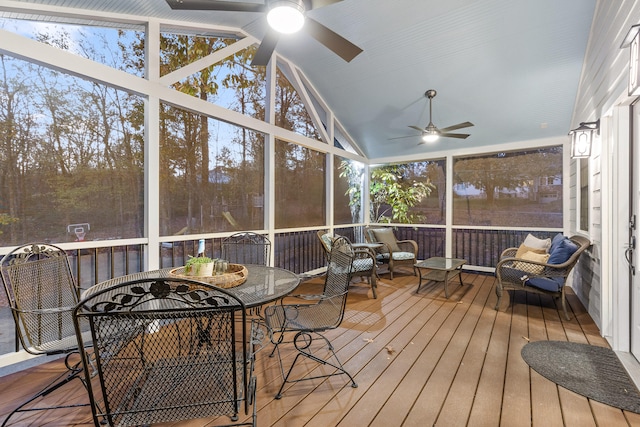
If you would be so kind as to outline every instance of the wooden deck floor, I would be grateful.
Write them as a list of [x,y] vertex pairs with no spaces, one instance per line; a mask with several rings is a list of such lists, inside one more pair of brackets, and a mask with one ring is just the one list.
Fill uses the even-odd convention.
[[[341,327],[328,334],[346,368],[355,378],[359,386],[353,389],[345,376],[335,376],[325,380],[304,381],[285,388],[283,399],[273,399],[281,380],[277,359],[268,357],[270,346],[257,355],[258,390],[258,426],[314,427],[341,426],[420,426],[640,426],[640,415],[622,411],[588,399],[555,385],[531,370],[521,358],[520,351],[527,342],[539,340],[561,340],[607,346],[595,325],[575,296],[569,295],[571,321],[561,318],[552,298],[515,293],[515,304],[509,305],[510,298],[504,298],[501,310],[495,311],[494,276],[463,273],[464,287],[451,282],[449,299],[445,298],[442,284],[431,283],[416,294],[417,277],[398,274],[393,282],[383,278],[379,283],[379,299],[370,299],[368,287],[354,280],[349,296],[346,315]],[[0,379],[0,420],[15,405],[33,392],[54,373],[62,369],[62,362],[52,362]],[[90,410],[84,407],[32,413],[14,426],[91,426]],[[86,400],[85,391],[77,380],[56,398],[68,402]],[[169,425],[194,427],[216,425],[210,420],[193,420]],[[301,285],[307,289],[321,288],[321,281],[314,280]],[[324,369],[309,362],[308,369]]]

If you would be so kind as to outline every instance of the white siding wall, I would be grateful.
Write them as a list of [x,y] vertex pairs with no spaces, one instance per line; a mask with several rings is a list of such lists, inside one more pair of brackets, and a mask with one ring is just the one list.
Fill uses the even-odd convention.
[[[629,56],[628,49],[621,49],[620,45],[631,26],[640,22],[640,1],[628,0],[615,1],[607,0],[598,0],[596,7],[575,106],[571,128],[575,128],[583,121],[593,121],[611,114],[612,109],[627,93],[628,66]],[[604,334],[612,321],[611,317],[615,311],[604,307],[609,303],[603,295],[611,295],[610,282],[602,273],[603,248],[607,248],[607,242],[603,242],[603,233],[606,239],[611,239],[602,231],[607,229],[607,224],[602,222],[610,217],[603,209],[612,209],[603,199],[603,182],[614,182],[614,177],[603,177],[601,172],[606,169],[603,162],[607,162],[608,154],[601,148],[614,146],[615,141],[607,140],[606,132],[601,132],[602,145],[597,144],[592,153],[590,168],[590,177],[591,202],[589,236],[593,243],[591,250],[581,261],[574,273],[571,285]],[[571,217],[570,226],[572,234],[576,232],[577,224],[576,219],[579,214],[577,204],[578,162],[571,161],[571,190]]]

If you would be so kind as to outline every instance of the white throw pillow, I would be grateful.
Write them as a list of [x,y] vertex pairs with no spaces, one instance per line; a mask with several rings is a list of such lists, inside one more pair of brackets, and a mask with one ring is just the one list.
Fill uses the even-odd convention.
[[542,249],[548,251],[551,245],[551,239],[549,238],[545,239],[541,239],[534,236],[530,234],[528,234],[523,243],[524,246],[535,249]]

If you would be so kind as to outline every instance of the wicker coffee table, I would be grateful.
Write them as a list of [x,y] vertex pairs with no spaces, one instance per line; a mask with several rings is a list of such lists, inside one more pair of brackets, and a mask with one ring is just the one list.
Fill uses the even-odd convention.
[[[418,293],[425,279],[425,284],[431,281],[444,282],[445,296],[449,298],[448,287],[448,281],[456,276],[459,277],[461,287],[463,284],[460,274],[462,270],[462,267],[467,261],[463,259],[448,258],[440,257],[433,257],[426,260],[416,263],[415,266],[418,270],[419,274],[419,282],[417,291]],[[424,275],[422,270],[430,270],[424,272]]]

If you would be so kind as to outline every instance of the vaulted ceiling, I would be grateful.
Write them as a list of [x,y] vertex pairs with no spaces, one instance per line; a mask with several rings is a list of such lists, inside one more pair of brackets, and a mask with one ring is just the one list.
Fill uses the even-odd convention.
[[[338,119],[368,157],[373,159],[485,146],[563,136],[575,125],[571,120],[596,0],[345,0],[307,12],[310,16],[365,50],[348,64],[304,32],[280,38],[275,51],[296,64],[306,75],[335,113]],[[262,14],[245,12],[195,11],[172,10],[164,0],[23,0],[23,2],[87,9],[241,28],[261,39],[266,29]],[[472,134],[466,139],[441,138],[433,144],[419,145],[419,133],[408,125],[424,127],[429,123],[428,101],[424,94],[427,89],[436,89],[437,95],[433,100],[433,123],[440,128],[467,121],[475,126],[457,131]],[[260,4],[264,0],[243,0]]]

